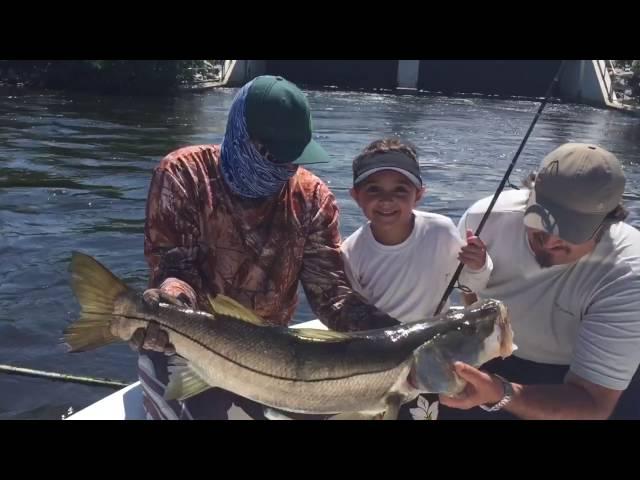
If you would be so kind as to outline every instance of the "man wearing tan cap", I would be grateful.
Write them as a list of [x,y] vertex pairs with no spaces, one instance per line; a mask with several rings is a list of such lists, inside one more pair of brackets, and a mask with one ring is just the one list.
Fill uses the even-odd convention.
[[[456,364],[456,372],[469,383],[460,398],[441,397],[442,407],[439,418],[605,419],[610,418],[640,418],[640,375],[636,375],[640,361],[640,233],[624,221],[628,213],[622,205],[625,178],[620,163],[613,154],[596,145],[568,143],[551,152],[543,161],[531,189],[506,191],[501,194],[481,234],[495,266],[486,288],[477,293],[482,298],[493,297],[504,301],[509,309],[518,348],[512,357],[487,363],[481,370],[462,364]],[[476,229],[491,200],[486,197],[472,206],[460,220],[459,230]]]

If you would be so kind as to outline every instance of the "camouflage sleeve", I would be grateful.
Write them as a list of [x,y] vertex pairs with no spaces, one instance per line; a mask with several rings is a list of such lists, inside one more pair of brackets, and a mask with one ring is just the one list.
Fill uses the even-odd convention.
[[361,295],[353,291],[346,276],[342,257],[339,250],[340,238],[338,227],[338,208],[334,196],[325,185],[319,184],[316,191],[317,211],[312,220],[312,224],[306,241],[300,278],[307,298],[313,311],[328,328],[338,331],[352,331],[373,329],[396,325],[398,321],[365,301]]
[[171,295],[185,297],[192,306],[197,306],[198,292],[204,292],[205,282],[198,268],[205,254],[199,245],[199,233],[196,191],[183,177],[189,168],[178,168],[165,160],[154,171],[151,182],[147,201],[145,227],[144,250],[150,269],[149,288],[160,288]]

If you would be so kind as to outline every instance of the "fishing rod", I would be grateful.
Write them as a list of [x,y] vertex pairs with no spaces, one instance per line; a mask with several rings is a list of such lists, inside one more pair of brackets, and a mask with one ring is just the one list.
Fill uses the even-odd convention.
[[[474,236],[479,236],[500,194],[504,188],[515,165],[519,156],[523,149],[533,129],[552,94],[555,86],[558,82],[564,67],[566,60],[562,60],[558,69],[547,90],[546,94],[523,139],[501,181],[492,199],[475,232]],[[435,311],[435,316],[441,312],[456,284],[463,268],[464,264],[460,262]]]
[[30,376],[58,381],[77,383],[119,389],[127,386],[130,384],[125,382],[102,378],[96,378],[72,375],[18,367],[9,365],[0,365],[0,373],[12,375]]

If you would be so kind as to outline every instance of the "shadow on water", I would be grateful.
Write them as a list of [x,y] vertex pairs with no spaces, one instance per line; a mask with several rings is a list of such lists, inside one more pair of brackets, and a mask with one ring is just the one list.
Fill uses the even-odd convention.
[[101,186],[81,184],[74,180],[39,171],[18,170],[6,169],[0,168],[0,188],[53,188],[83,191],[85,190],[94,192],[95,194],[111,198],[121,198],[122,194],[117,188],[105,185]]
[[[222,89],[202,94],[165,98],[114,97],[11,90],[0,96],[0,313],[0,362],[40,369],[128,380],[135,380],[135,355],[123,344],[77,355],[66,355],[58,340],[64,327],[79,313],[69,285],[68,263],[73,249],[93,255],[134,288],[145,288],[148,269],[142,253],[146,194],[152,170],[164,155],[183,145],[220,142],[235,89]],[[419,208],[448,215],[456,220],[473,201],[493,193],[535,113],[538,103],[530,100],[506,100],[323,90],[307,92],[313,109],[315,137],[329,153],[332,162],[309,167],[333,189],[341,209],[340,232],[346,236],[362,225],[363,217],[348,193],[351,183],[351,161],[364,146],[377,138],[398,135],[417,145],[428,193]],[[635,224],[640,208],[640,119],[583,106],[550,103],[540,119],[511,177],[514,183],[537,166],[543,156],[564,141],[596,142],[616,153],[624,164],[628,179],[625,197]],[[0,375],[0,418],[60,418],[71,405],[76,411],[108,393],[105,389]],[[297,322],[314,318],[301,290]]]

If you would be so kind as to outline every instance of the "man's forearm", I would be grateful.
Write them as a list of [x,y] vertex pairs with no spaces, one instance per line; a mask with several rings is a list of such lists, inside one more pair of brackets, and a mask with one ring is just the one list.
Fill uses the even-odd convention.
[[[319,309],[319,312],[327,312],[327,314],[319,315],[320,319],[326,324],[328,328],[338,331],[358,331],[390,327],[398,325],[399,321],[373,306],[365,301],[357,293],[353,292],[344,297],[334,304],[334,308],[330,308]],[[340,307],[335,308],[339,303]]]
[[605,408],[600,407],[586,391],[580,387],[572,384],[552,385],[521,385],[512,383],[514,390],[513,399],[504,409],[522,419],[537,419],[560,420],[585,419],[607,419],[611,413]]

